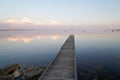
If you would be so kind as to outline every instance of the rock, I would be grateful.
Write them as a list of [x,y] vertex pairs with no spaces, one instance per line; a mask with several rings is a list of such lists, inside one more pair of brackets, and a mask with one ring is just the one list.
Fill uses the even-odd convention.
[[13,76],[12,75],[2,76],[4,75],[1,76],[0,74],[0,80],[14,80]]
[[28,66],[21,69],[19,65],[17,64],[15,64],[4,68],[0,70],[1,74],[0,75],[0,80],[35,80],[33,79],[37,80],[37,77],[38,79],[43,72],[44,72],[45,68],[46,67],[38,67]]
[[38,76],[39,76],[44,72],[45,68],[46,67],[26,67],[24,70],[24,79],[27,80],[31,80]]
[[20,76],[21,74],[20,70],[18,69],[14,71],[12,75],[13,75],[14,78],[16,78]]
[[20,68],[21,67],[17,64],[13,64],[15,65],[11,65],[6,67],[2,69],[1,70],[1,75],[5,75],[12,74],[15,70]]

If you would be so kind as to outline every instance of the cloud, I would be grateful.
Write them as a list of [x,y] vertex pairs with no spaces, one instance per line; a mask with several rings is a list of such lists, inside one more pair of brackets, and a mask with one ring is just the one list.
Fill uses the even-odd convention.
[[33,23],[29,18],[25,17],[19,22],[24,23]]
[[19,23],[19,21],[14,19],[9,19],[11,20],[8,20],[4,23],[10,23],[15,24]]
[[40,26],[41,25],[45,25],[43,22],[39,21],[34,21],[26,17],[22,18],[24,19],[10,19],[3,22],[6,24],[19,25],[29,24],[32,25]]
[[10,19],[4,22],[6,24],[20,25],[25,24],[30,24],[40,26],[38,25],[43,25],[48,26],[46,25],[55,26],[59,26],[61,23],[59,21],[53,20],[50,21],[48,25],[46,22],[46,24],[40,21],[34,21],[26,17],[22,18],[24,19]]
[[33,24],[34,22],[28,18],[26,17],[22,18],[24,19],[10,19],[6,21],[5,22],[5,23],[10,24],[23,24],[28,23]]
[[60,22],[53,20],[50,22],[50,25],[56,26],[60,25]]

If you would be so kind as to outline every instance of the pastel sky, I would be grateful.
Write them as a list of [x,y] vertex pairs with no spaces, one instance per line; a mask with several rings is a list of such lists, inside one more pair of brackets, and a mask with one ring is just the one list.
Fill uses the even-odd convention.
[[[84,25],[95,25],[99,26],[102,25],[107,25],[108,28],[109,25],[114,27],[115,26],[120,26],[120,0],[0,0],[0,28],[3,28],[7,26],[7,28],[9,28],[8,26],[11,24],[15,26],[17,25],[18,26],[25,24],[35,26],[37,25],[42,26],[48,25],[52,26],[65,25],[63,26],[73,25],[77,26]],[[102,28],[104,28],[103,26]]]

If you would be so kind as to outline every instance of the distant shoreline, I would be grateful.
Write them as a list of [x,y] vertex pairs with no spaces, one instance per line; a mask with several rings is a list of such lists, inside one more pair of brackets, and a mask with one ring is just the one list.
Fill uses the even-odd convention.
[[38,30],[26,29],[0,29],[0,31],[40,31]]
[[64,31],[66,29],[37,29],[39,30],[33,29],[0,29],[0,31],[49,31],[47,30],[52,31]]

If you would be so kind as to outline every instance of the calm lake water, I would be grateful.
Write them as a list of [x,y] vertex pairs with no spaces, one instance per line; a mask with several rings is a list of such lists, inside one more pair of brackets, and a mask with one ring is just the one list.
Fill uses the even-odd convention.
[[[76,55],[77,65],[78,79],[81,80],[120,80],[120,32],[103,32],[99,33],[83,32],[72,32],[73,33],[75,34],[75,43]],[[56,31],[51,32],[37,31],[0,31],[0,67],[4,67],[4,66],[17,63],[17,64],[26,65],[36,66],[40,65],[41,66],[47,66],[54,58],[57,54],[64,42],[68,37],[71,32],[68,32],[60,31],[54,32]]]

